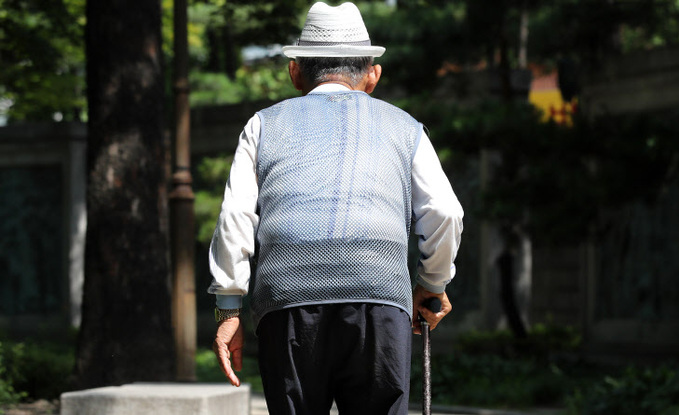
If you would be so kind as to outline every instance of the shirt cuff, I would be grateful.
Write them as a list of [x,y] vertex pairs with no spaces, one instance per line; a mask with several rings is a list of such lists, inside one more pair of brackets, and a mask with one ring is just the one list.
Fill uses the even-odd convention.
[[433,293],[438,294],[444,293],[447,285],[448,284],[440,285],[433,285],[425,281],[419,276],[418,275],[417,281],[416,279],[417,284],[421,286],[426,290]]
[[242,296],[238,295],[222,295],[216,294],[216,304],[217,308],[222,309],[237,309],[242,308]]

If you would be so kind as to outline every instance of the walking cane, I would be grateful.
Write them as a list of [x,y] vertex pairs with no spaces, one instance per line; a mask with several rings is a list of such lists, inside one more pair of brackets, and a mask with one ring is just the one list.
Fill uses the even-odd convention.
[[[419,314],[423,341],[423,415],[431,415],[431,356],[430,333],[430,327],[428,322]],[[425,307],[437,314],[441,309],[441,303],[438,298],[432,297],[424,303]]]

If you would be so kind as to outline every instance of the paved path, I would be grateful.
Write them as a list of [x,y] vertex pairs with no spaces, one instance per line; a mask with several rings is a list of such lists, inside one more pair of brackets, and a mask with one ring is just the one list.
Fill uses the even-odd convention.
[[[437,408],[437,406],[432,406],[432,415],[557,415],[562,412],[558,410],[534,410],[526,412],[521,412],[464,407],[455,407]],[[262,393],[251,392],[251,408],[250,415],[268,415],[269,413]],[[418,415],[422,414],[421,409],[411,409],[408,415]],[[334,405],[329,415],[338,415],[338,411]]]
[[[268,412],[265,400],[262,394],[252,392],[251,397],[251,408],[250,415],[268,415]],[[338,415],[338,412],[335,406],[331,410],[330,415]],[[409,411],[409,415],[416,415],[421,414],[421,410],[420,412]],[[431,414],[434,415],[440,415],[438,414]]]
[[[265,400],[263,395],[259,393],[251,392],[251,406],[250,415],[267,415],[269,414]],[[333,409],[331,411],[331,415],[339,415],[336,409],[333,405]]]
[[[269,414],[264,397],[261,393],[257,393],[253,392],[251,395],[251,408],[250,415],[267,415]],[[460,415],[465,414],[469,414],[472,412],[450,412],[446,411],[445,415],[456,414]],[[330,415],[338,415],[338,412],[334,404],[331,410]],[[423,412],[420,411],[410,410],[408,415],[419,415]],[[433,412],[432,415],[443,415],[443,412]]]

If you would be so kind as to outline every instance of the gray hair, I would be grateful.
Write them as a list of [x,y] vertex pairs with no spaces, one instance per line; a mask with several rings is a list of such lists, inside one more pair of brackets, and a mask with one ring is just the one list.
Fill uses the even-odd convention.
[[332,75],[340,75],[345,78],[352,87],[357,85],[373,64],[373,57],[297,57],[296,61],[300,68],[302,75],[306,81],[316,85],[329,80]]

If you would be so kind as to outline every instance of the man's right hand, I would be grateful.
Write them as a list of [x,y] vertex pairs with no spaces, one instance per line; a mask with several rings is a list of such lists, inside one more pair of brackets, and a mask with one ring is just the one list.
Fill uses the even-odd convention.
[[243,329],[240,321],[240,317],[233,317],[219,322],[213,346],[213,350],[217,357],[220,367],[233,386],[240,386],[240,380],[236,375],[234,371],[240,371],[242,368],[242,350],[244,342],[243,333]]
[[[421,324],[418,317],[421,314],[429,324],[431,330],[434,330],[439,323],[452,309],[451,304],[445,292],[438,294],[428,291],[419,285],[416,285],[413,294],[413,332],[416,334],[422,334]],[[435,314],[423,305],[427,300],[436,297],[441,301],[441,310]]]

